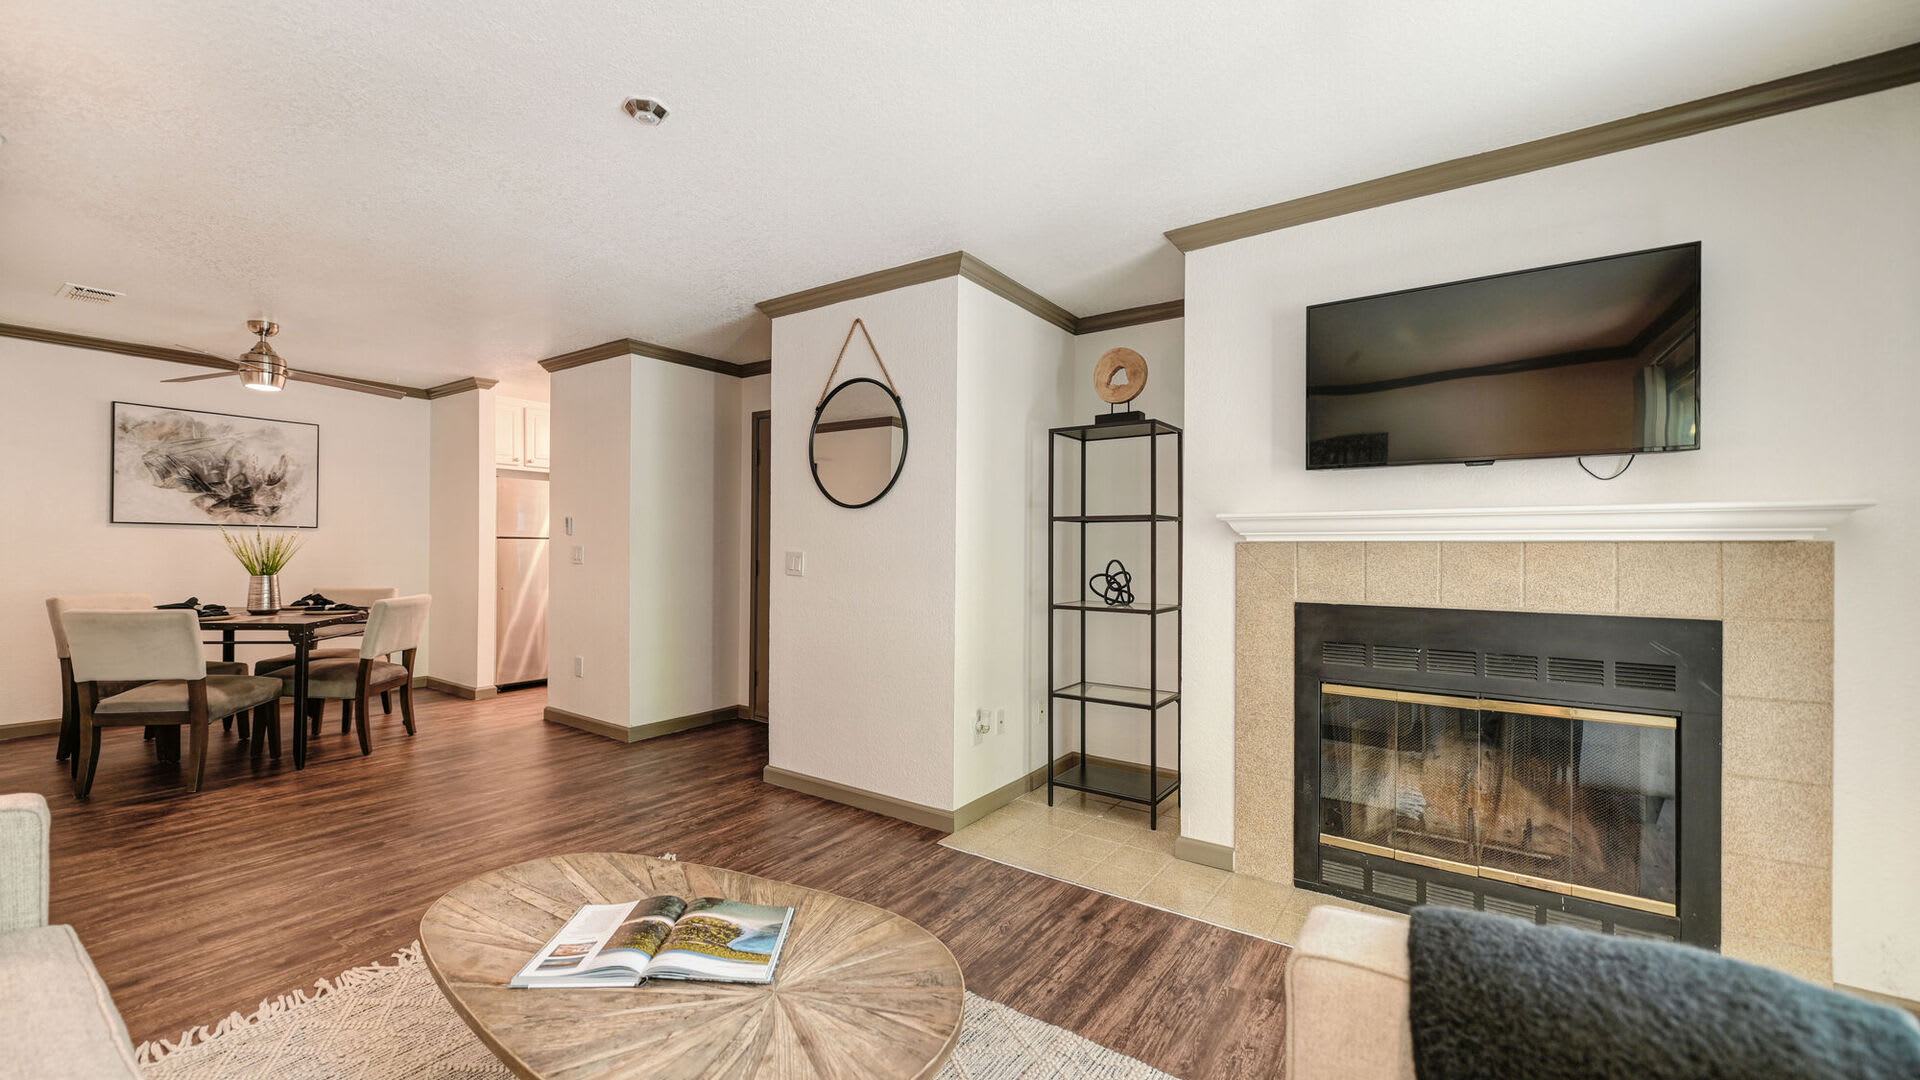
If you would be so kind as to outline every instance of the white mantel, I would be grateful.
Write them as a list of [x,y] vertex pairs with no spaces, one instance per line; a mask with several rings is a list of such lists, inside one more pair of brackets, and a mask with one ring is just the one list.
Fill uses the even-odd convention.
[[1593,506],[1491,507],[1219,514],[1220,519],[1249,541],[1737,541],[1818,539],[1854,512],[1875,505],[1865,500],[1788,502],[1699,503]]

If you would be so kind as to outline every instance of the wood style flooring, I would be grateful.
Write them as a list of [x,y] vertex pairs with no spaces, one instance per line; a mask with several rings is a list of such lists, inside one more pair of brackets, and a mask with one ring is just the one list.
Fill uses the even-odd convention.
[[397,716],[374,715],[373,754],[365,758],[331,713],[306,770],[249,760],[246,745],[216,730],[201,793],[185,795],[175,766],[157,764],[138,730],[108,731],[91,801],[77,803],[50,736],[0,743],[0,791],[40,791],[53,806],[53,920],[76,926],[137,1040],[168,1036],[391,953],[416,939],[421,915],[443,892],[490,869],[539,856],[598,850],[669,854],[846,895],[904,914],[941,938],[961,963],[969,989],[1185,1078],[1281,1075],[1284,1038],[1284,947],[941,847],[937,832],[764,784],[766,728],[740,721],[627,746],[540,720],[546,694],[537,688],[478,703],[422,693],[418,737],[407,739]]

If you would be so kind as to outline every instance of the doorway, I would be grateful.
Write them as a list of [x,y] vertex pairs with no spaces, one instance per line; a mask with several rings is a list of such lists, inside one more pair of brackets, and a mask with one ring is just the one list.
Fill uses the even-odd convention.
[[753,720],[768,721],[770,637],[769,623],[770,587],[768,571],[770,559],[770,450],[771,434],[770,411],[757,411],[752,414],[752,494],[751,525],[753,546],[751,585],[752,592],[751,713]]

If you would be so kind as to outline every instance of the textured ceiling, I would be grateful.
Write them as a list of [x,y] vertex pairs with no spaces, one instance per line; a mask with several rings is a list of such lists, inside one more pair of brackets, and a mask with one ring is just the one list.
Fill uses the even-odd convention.
[[[1890,48],[1920,38],[1920,5],[1908,0],[1422,0],[1161,4],[976,0],[966,3],[505,3],[498,0],[425,0],[419,3],[129,0],[85,4],[0,0],[0,320],[235,355],[250,343],[242,320],[268,314],[285,326],[275,345],[297,366],[422,386],[472,374],[525,379],[537,358],[628,335],[737,362],[765,359],[768,334],[754,301],[961,248],[1082,315],[1179,296],[1182,264],[1162,230],[1403,169],[1595,123]],[[642,129],[619,108],[634,93],[662,98],[674,111],[663,127]],[[127,292],[108,307],[55,298],[66,280]]]

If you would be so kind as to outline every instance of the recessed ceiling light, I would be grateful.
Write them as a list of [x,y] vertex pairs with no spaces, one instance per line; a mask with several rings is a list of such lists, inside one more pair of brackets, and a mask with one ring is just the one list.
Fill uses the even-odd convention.
[[624,109],[633,119],[647,126],[658,126],[668,116],[668,109],[661,103],[652,99],[634,97],[627,99],[624,104]]

